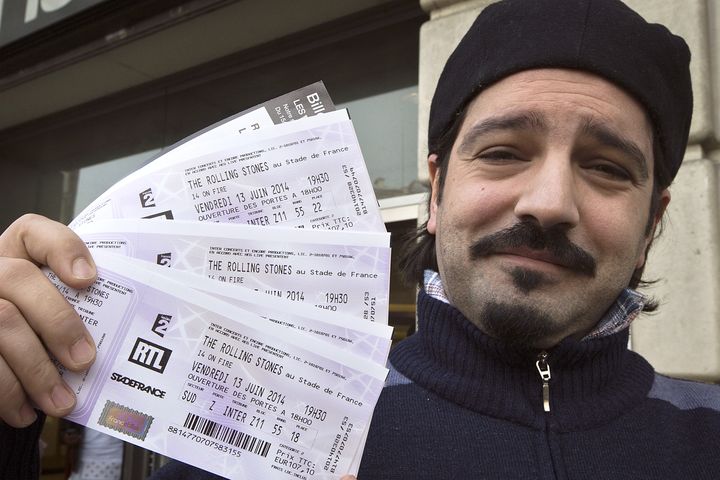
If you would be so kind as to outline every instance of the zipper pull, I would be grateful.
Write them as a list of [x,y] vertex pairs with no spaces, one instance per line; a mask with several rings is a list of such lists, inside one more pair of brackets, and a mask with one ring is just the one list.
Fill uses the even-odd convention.
[[543,408],[545,412],[550,412],[550,402],[549,383],[551,376],[550,368],[547,362],[548,353],[544,351],[538,355],[538,359],[536,362],[536,367],[543,382],[542,386],[543,394]]

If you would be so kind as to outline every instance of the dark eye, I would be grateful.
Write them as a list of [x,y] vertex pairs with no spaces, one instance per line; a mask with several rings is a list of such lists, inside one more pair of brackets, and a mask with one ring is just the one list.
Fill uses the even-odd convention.
[[494,149],[481,152],[477,157],[478,158],[486,161],[499,163],[509,161],[522,160],[517,154],[510,150],[506,149]]
[[589,169],[611,179],[621,181],[632,181],[632,177],[630,173],[625,169],[617,165],[608,163],[602,163],[589,166]]

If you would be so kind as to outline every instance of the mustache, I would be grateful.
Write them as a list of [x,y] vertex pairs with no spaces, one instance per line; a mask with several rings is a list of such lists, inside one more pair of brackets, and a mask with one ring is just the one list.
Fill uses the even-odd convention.
[[562,230],[557,228],[546,229],[534,222],[523,221],[512,226],[486,236],[473,243],[470,247],[470,255],[473,260],[496,253],[501,253],[524,247],[528,249],[547,252],[553,261],[572,270],[591,277],[595,276],[596,268],[596,262],[592,255],[570,241]]

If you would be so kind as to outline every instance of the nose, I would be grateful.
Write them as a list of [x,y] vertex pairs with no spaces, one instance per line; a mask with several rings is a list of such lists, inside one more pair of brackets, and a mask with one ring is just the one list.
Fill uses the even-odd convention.
[[579,214],[573,169],[570,160],[561,156],[541,161],[536,168],[528,172],[528,176],[515,206],[515,214],[518,219],[525,220],[533,219],[541,226],[545,228],[560,226],[568,229],[577,225],[579,221]]

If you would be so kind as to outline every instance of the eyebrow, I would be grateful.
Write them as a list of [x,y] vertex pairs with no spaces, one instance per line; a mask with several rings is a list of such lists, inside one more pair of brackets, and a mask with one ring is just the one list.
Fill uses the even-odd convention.
[[[543,114],[537,112],[529,111],[488,118],[472,126],[464,136],[457,152],[465,153],[472,152],[472,147],[478,138],[489,133],[508,130],[523,131],[533,131],[544,133],[550,130]],[[607,126],[591,118],[583,118],[581,128],[581,133],[591,138],[600,144],[620,151],[628,156],[636,163],[642,181],[648,180],[648,161],[641,149],[636,143],[624,137]]]
[[472,150],[472,147],[478,138],[493,132],[510,130],[521,131],[537,131],[543,133],[548,131],[547,123],[542,115],[532,111],[528,112],[514,113],[503,116],[492,117],[484,120],[472,126],[464,136],[461,143],[458,148],[459,152],[467,153]]
[[646,157],[638,145],[602,124],[590,118],[585,118],[581,128],[582,133],[591,137],[600,144],[620,151],[628,156],[636,163],[642,180],[644,181],[648,179],[648,163]]

